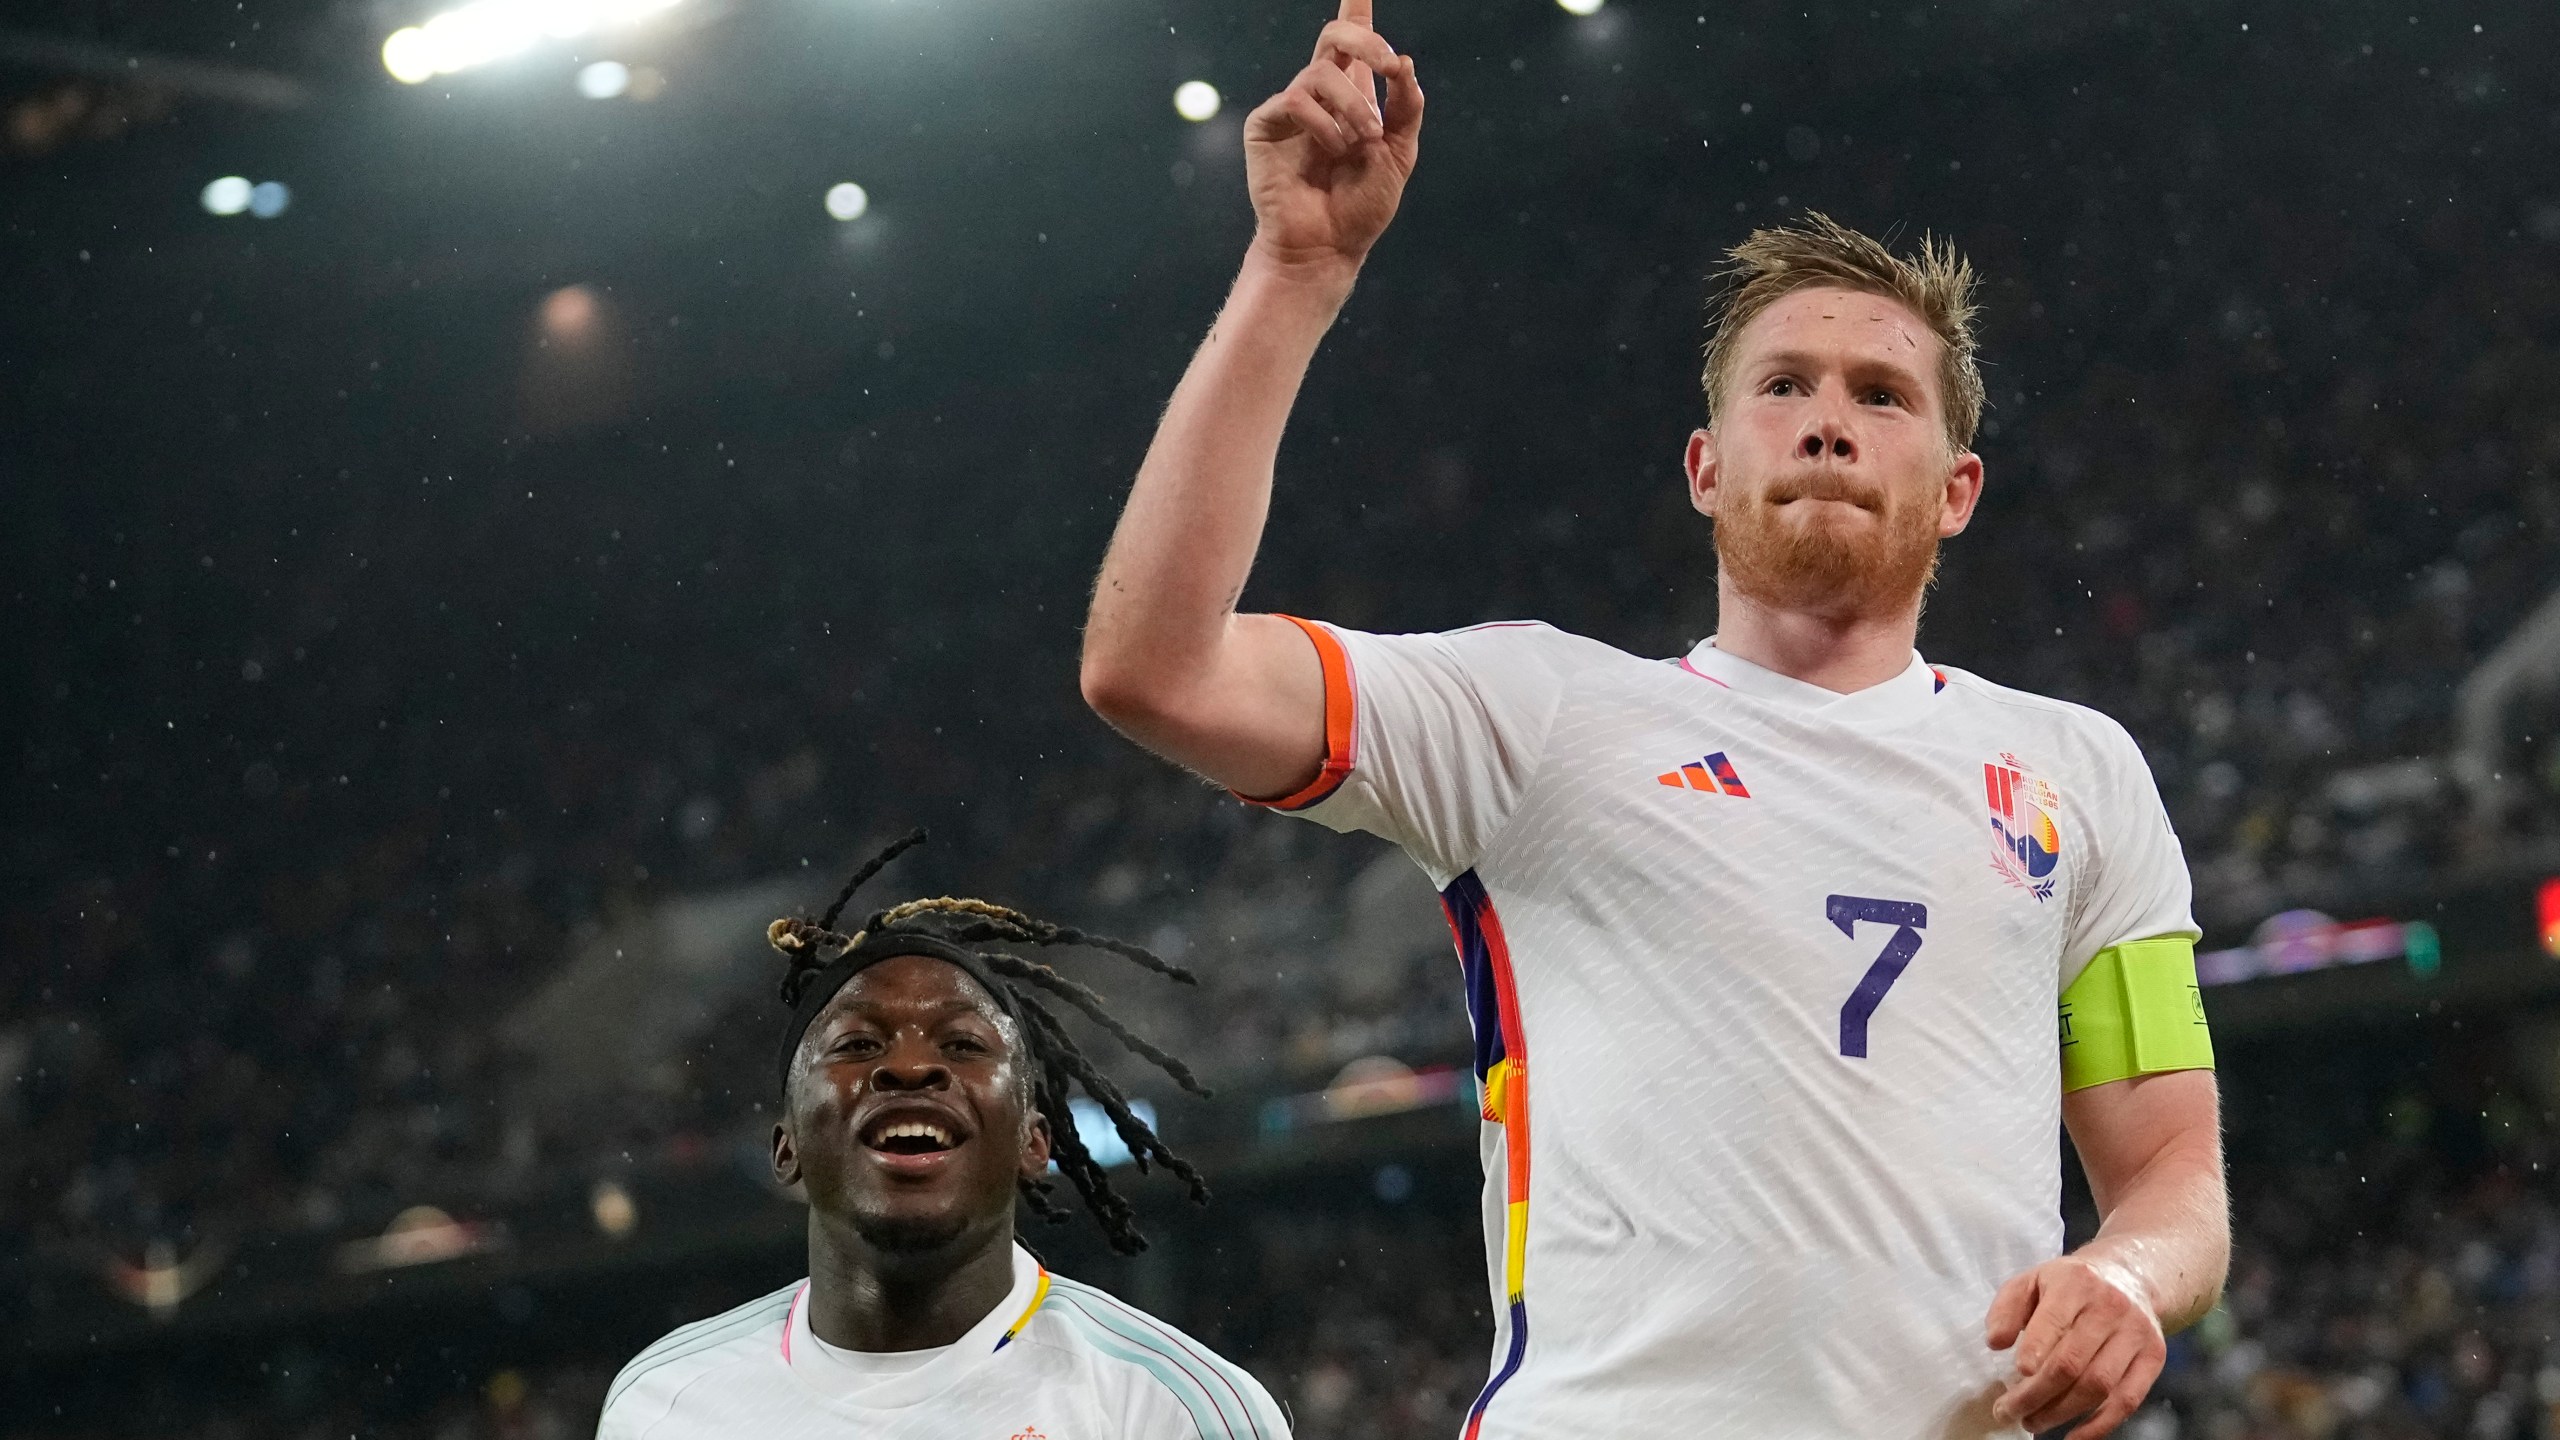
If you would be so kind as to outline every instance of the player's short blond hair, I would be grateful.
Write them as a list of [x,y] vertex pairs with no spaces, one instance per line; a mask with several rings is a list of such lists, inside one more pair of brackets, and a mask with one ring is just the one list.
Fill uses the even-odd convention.
[[1946,432],[1955,451],[1970,449],[1987,397],[1976,359],[1976,272],[1950,241],[1924,235],[1916,255],[1898,256],[1879,241],[1813,211],[1796,224],[1758,230],[1729,251],[1722,289],[1710,304],[1703,382],[1712,426],[1733,364],[1735,341],[1750,322],[1781,297],[1809,288],[1838,288],[1883,296],[1900,302],[1917,314],[1942,343],[1938,371]]

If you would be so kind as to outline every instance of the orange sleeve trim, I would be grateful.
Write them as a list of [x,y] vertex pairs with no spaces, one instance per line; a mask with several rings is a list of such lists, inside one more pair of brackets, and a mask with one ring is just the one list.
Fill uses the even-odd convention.
[[1348,657],[1339,639],[1323,625],[1292,616],[1278,616],[1299,628],[1314,646],[1321,664],[1324,691],[1325,755],[1320,773],[1303,788],[1277,799],[1237,795],[1248,803],[1285,812],[1307,809],[1330,797],[1348,777],[1355,761],[1355,689]]

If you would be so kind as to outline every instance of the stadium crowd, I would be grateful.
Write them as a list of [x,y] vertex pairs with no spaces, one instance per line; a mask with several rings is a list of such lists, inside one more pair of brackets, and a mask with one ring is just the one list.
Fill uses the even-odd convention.
[[[2,976],[0,1231],[41,1244],[181,1233],[226,1207],[228,1225],[375,1223],[419,1191],[496,1190],[564,1143],[506,1102],[511,1063],[485,1025],[598,920],[672,894],[797,872],[814,904],[845,857],[917,817],[944,831],[931,883],[988,890],[1186,950],[1194,936],[1243,938],[1195,950],[1208,990],[1151,1022],[1241,1077],[1300,1083],[1373,1050],[1433,1059],[1461,1043],[1444,968],[1328,966],[1349,884],[1376,855],[1230,804],[1120,744],[1074,708],[1070,631],[1025,668],[1052,749],[989,763],[1023,741],[1001,716],[946,723],[994,698],[962,663],[905,663],[871,685],[963,697],[957,709],[867,701],[782,648],[726,659],[710,626],[669,635],[644,675],[516,687],[486,714],[420,697],[434,686],[378,657],[433,643],[378,617],[350,674],[303,680],[271,748],[204,755],[167,748],[119,781],[201,799],[158,853],[118,871],[32,862],[79,853],[67,807],[18,837],[22,867],[50,876],[7,901],[12,950],[50,959]],[[1936,657],[2112,712],[2142,740],[2188,847],[2207,921],[2244,926],[2284,904],[2352,904],[2547,837],[2560,771],[2546,764],[2506,831],[2477,832],[2449,782],[2409,805],[2341,806],[2339,775],[2443,750],[2454,686],[2560,576],[2560,435],[2529,416],[2546,360],[2521,322],[2483,334],[2456,321],[2491,304],[2560,322],[2545,249],[2504,246],[2445,269],[2447,293],[2387,320],[2325,292],[2280,322],[2256,311],[2163,348],[2038,365],[2049,387],[1983,442],[2011,477],[1972,536],[1956,542],[1925,642]],[[1486,496],[1476,526],[1541,535],[1477,602],[1483,613],[1538,612],[1659,653],[1692,639],[1613,521],[1548,514],[1526,497]],[[1473,619],[1372,569],[1353,582],[1292,553],[1273,566],[1350,623],[1425,624]],[[2389,374],[2284,383],[2324,394],[2316,406],[2221,384],[2232,363],[2279,369],[2284,324],[2315,350],[2355,333],[2354,355],[2395,357]],[[90,734],[120,722],[66,707],[24,758],[29,780],[60,795]],[[736,1118],[738,1097],[696,1087],[643,1129]],[[1379,504],[1396,524],[1427,520],[1428,486]],[[1643,579],[1596,587],[1536,579],[1549,566]],[[2083,266],[2134,268],[2097,231]],[[289,658],[251,656],[239,672],[290,670]],[[1694,532],[1679,565],[1705,567]]]

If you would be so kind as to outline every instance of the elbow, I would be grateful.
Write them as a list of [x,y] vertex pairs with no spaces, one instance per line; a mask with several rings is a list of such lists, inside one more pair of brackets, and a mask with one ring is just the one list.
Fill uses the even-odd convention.
[[1088,642],[1080,664],[1079,687],[1083,700],[1096,714],[1120,730],[1144,729],[1148,720],[1159,716],[1163,708],[1162,688],[1140,665]]

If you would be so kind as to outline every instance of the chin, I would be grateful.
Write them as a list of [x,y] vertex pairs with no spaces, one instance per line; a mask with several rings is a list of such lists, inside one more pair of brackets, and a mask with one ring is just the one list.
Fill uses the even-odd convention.
[[1882,516],[1843,504],[1818,506],[1812,512],[1771,517],[1771,524],[1719,527],[1716,544],[1722,572],[1748,597],[1775,608],[1813,613],[1856,614],[1902,606],[1923,592],[1935,568],[1938,544],[1934,534],[1898,517]]
[[878,1251],[889,1253],[917,1253],[944,1249],[964,1237],[970,1229],[967,1216],[956,1210],[937,1210],[928,1212],[868,1213],[855,1216],[855,1229],[862,1239]]

